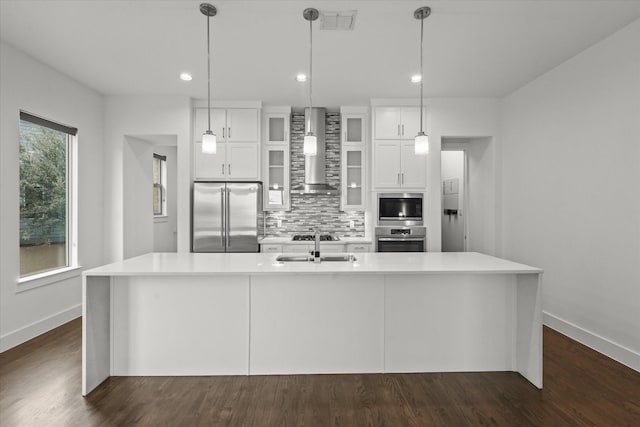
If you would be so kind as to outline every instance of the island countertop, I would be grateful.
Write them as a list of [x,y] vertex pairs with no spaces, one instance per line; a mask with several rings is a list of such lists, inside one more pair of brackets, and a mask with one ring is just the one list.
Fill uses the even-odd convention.
[[362,273],[425,274],[467,273],[480,274],[533,274],[542,273],[541,269],[475,252],[453,253],[356,253],[356,262],[331,261],[318,263],[308,262],[276,262],[277,254],[261,253],[150,253],[88,270],[82,274],[86,276],[125,276],[190,275],[196,276],[218,274],[232,275],[289,274],[316,274],[339,273],[343,274]]

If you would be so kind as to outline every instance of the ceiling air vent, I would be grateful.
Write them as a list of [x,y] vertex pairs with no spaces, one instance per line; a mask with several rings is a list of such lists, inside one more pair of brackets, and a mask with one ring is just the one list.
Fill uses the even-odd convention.
[[330,12],[320,12],[320,30],[353,30],[355,22],[355,19],[357,12],[355,9],[350,11]]

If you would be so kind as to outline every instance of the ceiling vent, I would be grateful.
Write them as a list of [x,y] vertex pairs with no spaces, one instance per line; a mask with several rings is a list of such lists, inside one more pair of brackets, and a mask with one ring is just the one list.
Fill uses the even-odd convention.
[[353,30],[355,24],[355,20],[357,12],[355,9],[350,11],[328,12],[320,12],[320,30]]

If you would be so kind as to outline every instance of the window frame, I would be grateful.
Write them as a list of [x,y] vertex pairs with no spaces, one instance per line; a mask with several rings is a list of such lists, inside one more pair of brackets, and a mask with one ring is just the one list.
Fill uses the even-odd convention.
[[159,185],[160,191],[160,211],[158,214],[154,209],[153,216],[156,219],[166,218],[168,216],[167,211],[167,156],[159,154],[154,152],[153,157],[154,161],[159,160],[160,169],[159,172],[159,183],[157,184],[153,176],[152,177],[153,190],[155,190],[156,185]]
[[[34,288],[51,284],[74,277],[78,277],[82,268],[78,263],[78,246],[77,242],[78,232],[78,163],[77,154],[78,128],[66,125],[20,110],[18,125],[21,120],[43,127],[66,133],[66,219],[66,265],[44,271],[31,273],[24,276],[18,275],[16,283],[16,292],[23,292]],[[17,185],[21,183],[19,177]],[[18,251],[20,246],[18,240]]]

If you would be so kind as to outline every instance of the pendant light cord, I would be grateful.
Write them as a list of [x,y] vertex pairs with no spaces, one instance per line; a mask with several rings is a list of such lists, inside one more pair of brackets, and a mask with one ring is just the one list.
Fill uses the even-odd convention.
[[312,73],[312,48],[313,44],[312,39],[313,39],[312,32],[312,24],[313,20],[309,18],[310,32],[310,47],[309,52],[310,50],[309,61],[310,65],[309,72],[309,110],[310,108],[309,115],[309,129],[308,133],[311,134],[312,132],[312,84],[313,80]]
[[210,16],[207,16],[207,60],[208,64],[207,68],[208,80],[208,131],[211,131],[211,89],[210,62],[211,64],[210,55]]
[[420,57],[420,67],[421,71],[420,88],[420,133],[423,134],[423,84],[424,80],[423,61],[423,36],[424,18],[424,12],[421,21],[421,26]]

